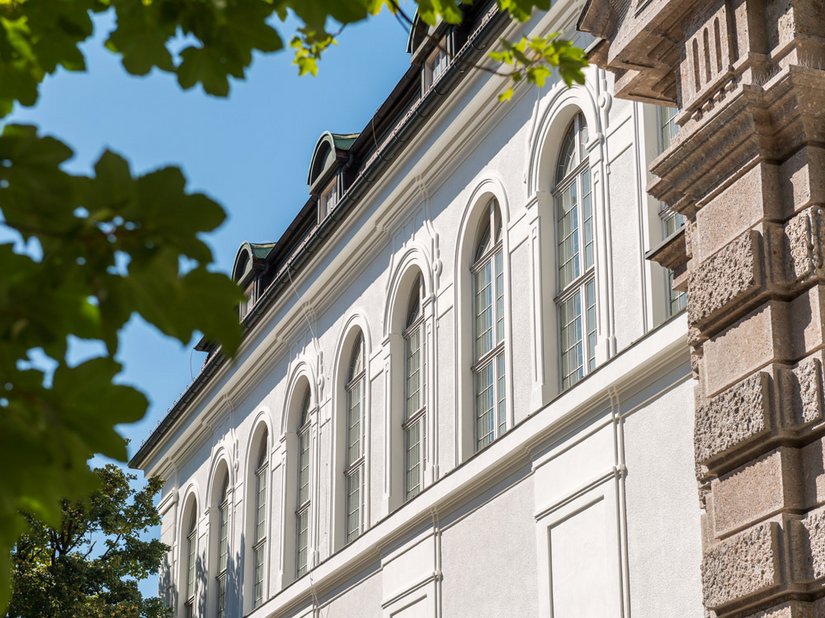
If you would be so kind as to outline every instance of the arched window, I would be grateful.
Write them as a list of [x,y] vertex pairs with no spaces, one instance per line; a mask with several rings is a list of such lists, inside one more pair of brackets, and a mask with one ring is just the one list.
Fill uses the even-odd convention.
[[363,443],[365,371],[364,348],[363,336],[359,333],[354,344],[345,386],[347,403],[346,414],[346,445],[344,474],[345,486],[346,540],[348,544],[360,535],[363,525],[362,515],[363,507],[364,468],[365,464]]
[[216,553],[217,561],[214,568],[215,588],[215,617],[223,618],[226,614],[227,571],[229,554],[228,529],[229,505],[228,493],[229,477],[227,469],[224,465],[216,484],[217,490],[214,497],[215,518],[213,522],[215,526],[214,530],[217,535],[213,548]]
[[473,342],[473,359],[475,447],[478,451],[491,443],[506,430],[506,404],[504,338],[503,257],[501,234],[501,220],[497,201],[493,198],[488,204],[481,222],[471,268],[473,287],[473,311],[474,319]]
[[309,565],[309,527],[310,505],[311,500],[310,487],[310,392],[308,387],[302,403],[298,431],[297,486],[297,495],[295,512],[296,530],[296,577],[301,577],[307,572]]
[[183,580],[181,588],[183,593],[183,613],[186,618],[194,617],[196,574],[197,540],[197,503],[194,498],[189,501],[188,509],[185,513],[183,532],[182,563],[181,575]]
[[257,455],[254,461],[254,492],[252,498],[252,551],[253,581],[252,585],[253,601],[253,608],[258,607],[264,600],[264,576],[267,542],[267,523],[266,519],[267,499],[268,451],[268,433],[265,427],[259,440]]
[[417,495],[422,490],[424,469],[424,454],[426,447],[426,427],[425,423],[426,409],[426,363],[424,321],[422,306],[424,291],[423,279],[419,274],[411,294],[403,336],[404,342],[404,416],[402,425],[404,437],[404,496],[406,501]]
[[559,319],[559,337],[561,353],[561,385],[563,391],[576,383],[594,368],[596,336],[597,332],[592,183],[585,147],[588,139],[587,127],[583,116],[580,112],[572,122],[563,140],[556,169],[555,183],[558,283],[556,301]]

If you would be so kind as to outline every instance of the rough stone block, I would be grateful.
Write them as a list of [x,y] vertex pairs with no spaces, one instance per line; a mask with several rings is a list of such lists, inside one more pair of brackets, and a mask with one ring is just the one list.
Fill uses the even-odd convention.
[[[819,580],[825,577],[825,506],[809,513],[799,522],[801,526],[801,541],[803,546],[805,574],[806,578],[810,580]],[[797,564],[803,556],[797,555]]]
[[731,306],[745,299],[750,294],[759,288],[761,281],[761,253],[759,235],[754,231],[749,230],[731,242],[714,255],[704,261],[690,273],[688,289],[689,302],[688,307],[689,319],[691,324],[701,323],[723,310],[730,310]]
[[763,522],[739,534],[720,542],[705,553],[702,564],[702,579],[705,606],[712,610],[717,610],[747,597],[771,591],[781,584],[779,560],[778,541],[780,530],[777,522]]
[[783,201],[788,205],[791,212],[795,212],[807,207],[813,203],[825,203],[825,176],[816,172],[825,168],[825,149],[806,145],[782,164],[780,171],[783,190]]
[[695,447],[697,461],[705,463],[768,431],[770,426],[770,400],[768,375],[764,372],[759,372],[741,381],[697,408],[695,430]]
[[748,614],[745,618],[814,618],[819,615],[814,613],[814,604],[800,601],[791,601],[780,604],[768,609],[764,609],[752,614]]
[[787,304],[781,301],[769,301],[727,328],[709,338],[703,345],[704,369],[704,387],[705,396],[712,396],[743,377],[773,362],[786,362],[794,356],[792,342],[788,336],[787,321],[788,310]]
[[801,465],[806,504],[815,504],[825,502],[825,438],[821,438],[804,447],[801,451]]
[[790,332],[790,339],[793,351],[793,357],[800,358],[807,356],[813,351],[821,347],[825,339],[825,286],[817,285],[808,289],[802,294],[797,297],[789,304],[790,316],[789,322]]
[[744,527],[755,521],[766,518],[788,508],[801,508],[802,504],[802,480],[800,476],[798,450],[784,447],[766,454],[721,477],[712,484],[714,498],[713,503],[716,534],[722,536]]
[[782,369],[780,373],[782,382],[782,395],[784,422],[791,426],[797,426],[817,422],[823,419],[822,363],[818,357],[809,357],[791,369]]
[[803,280],[814,273],[817,266],[814,250],[814,223],[812,219],[812,208],[798,214],[786,223],[784,227],[784,235],[786,244],[785,259],[785,267],[786,275],[790,281],[796,281]]

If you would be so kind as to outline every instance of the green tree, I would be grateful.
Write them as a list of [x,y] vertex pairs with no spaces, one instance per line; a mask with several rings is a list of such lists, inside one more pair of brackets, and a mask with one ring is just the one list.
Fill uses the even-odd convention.
[[164,606],[158,597],[144,599],[138,589],[138,581],[159,568],[167,547],[159,541],[141,539],[150,528],[160,524],[160,517],[152,501],[162,486],[159,478],[150,479],[142,490],[136,491],[129,486],[137,476],[125,473],[115,465],[109,464],[94,471],[100,485],[85,502],[61,501],[61,517],[59,526],[52,527],[32,515],[25,515],[28,528],[12,549],[12,596],[8,611],[8,617],[52,616],[56,618],[127,617],[152,617],[171,616],[171,609]]
[[[233,355],[242,335],[235,308],[243,294],[228,277],[209,271],[213,256],[201,237],[221,224],[225,216],[221,207],[204,195],[187,193],[185,178],[178,168],[168,167],[135,177],[124,156],[105,151],[90,174],[70,174],[63,168],[73,151],[58,139],[43,135],[37,127],[5,124],[0,135],[0,224],[12,239],[0,246],[0,609],[8,602],[9,550],[27,523],[20,510],[31,513],[48,525],[59,526],[62,500],[86,497],[99,482],[86,463],[95,452],[125,462],[127,445],[114,429],[117,424],[137,421],[144,415],[148,401],[139,390],[115,382],[121,368],[115,360],[119,331],[134,314],[185,344],[198,332],[221,346],[220,353]],[[342,28],[385,9],[412,23],[394,0],[0,0],[0,118],[7,117],[17,105],[35,105],[43,78],[59,70],[84,71],[86,62],[79,46],[93,35],[96,14],[113,13],[115,26],[105,39],[106,48],[120,56],[125,71],[141,76],[155,69],[175,74],[182,89],[200,85],[210,95],[227,96],[231,78],[242,79],[255,54],[284,49],[284,22],[291,14],[301,26],[289,41],[300,73],[316,73],[318,60]],[[505,43],[496,58],[505,68],[493,72],[541,85],[553,69],[568,83],[582,80],[583,52],[553,35]],[[419,15],[426,24],[460,21],[462,0],[416,0]],[[71,364],[66,353],[73,338],[102,343],[106,353],[80,364]],[[515,20],[525,21],[534,9],[549,9],[550,0],[498,0],[499,7]]]

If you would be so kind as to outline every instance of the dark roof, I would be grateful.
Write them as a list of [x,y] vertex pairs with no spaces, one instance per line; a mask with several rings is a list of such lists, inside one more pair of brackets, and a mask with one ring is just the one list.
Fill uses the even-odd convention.
[[341,134],[337,133],[331,133],[336,149],[346,151],[348,151],[358,138],[360,134],[358,133]]
[[[267,310],[288,287],[290,280],[320,248],[337,224],[350,213],[364,192],[379,179],[390,163],[402,153],[413,135],[442,103],[449,93],[473,70],[467,68],[478,60],[508,23],[507,14],[498,10],[497,3],[489,0],[465,7],[465,20],[460,26],[440,25],[437,34],[452,29],[455,35],[454,60],[436,86],[422,96],[420,85],[420,65],[412,64],[360,134],[336,134],[348,151],[351,163],[342,194],[336,207],[322,222],[318,222],[315,196],[311,195],[277,242],[261,244],[262,250],[269,245],[265,269],[260,273],[262,296],[242,321],[246,331],[261,319]],[[219,350],[205,342],[202,348],[212,351],[198,375],[171,407],[163,419],[129,462],[130,467],[138,467],[145,463],[154,448],[184,414],[188,406],[211,382],[211,378],[229,359]]]
[[267,243],[248,243],[252,251],[253,257],[260,259],[265,259],[275,247],[278,244],[275,242],[269,242]]

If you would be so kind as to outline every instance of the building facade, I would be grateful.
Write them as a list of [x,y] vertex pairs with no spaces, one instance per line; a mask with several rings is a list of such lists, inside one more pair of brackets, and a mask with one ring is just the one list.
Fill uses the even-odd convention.
[[414,25],[409,39],[410,68],[361,133],[324,133],[315,145],[308,172],[309,199],[278,242],[241,246],[232,273],[249,295],[239,314],[247,332],[234,360],[203,342],[208,358],[200,373],[131,462],[163,480],[161,540],[169,545],[160,588],[179,616],[322,616],[429,617],[476,616],[633,617],[704,616],[700,562],[703,544],[694,452],[694,385],[684,293],[671,291],[685,279],[683,218],[646,192],[650,165],[673,146],[673,111],[615,97],[614,74],[593,65],[583,86],[518,87],[510,103],[498,104],[503,78],[470,68],[498,38],[563,31],[597,52],[600,42],[575,30],[584,2],[560,0],[526,25],[514,25],[484,2],[471,9],[461,27]]

